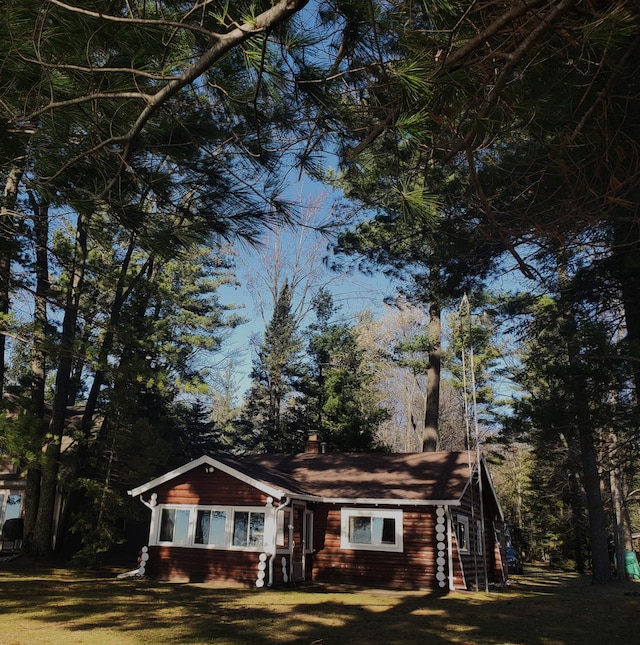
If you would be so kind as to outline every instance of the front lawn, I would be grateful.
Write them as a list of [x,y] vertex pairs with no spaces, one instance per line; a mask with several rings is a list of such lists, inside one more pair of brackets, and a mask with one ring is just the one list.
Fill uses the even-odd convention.
[[509,586],[486,593],[454,593],[446,595],[343,588],[310,585],[288,590],[223,589],[205,585],[159,583],[148,580],[117,580],[114,571],[94,573],[66,568],[40,567],[22,558],[0,564],[0,644],[5,645],[155,645],[260,645],[264,644],[355,645],[377,643],[388,645],[421,644],[497,644],[578,645],[637,642],[640,613],[640,583],[628,582],[593,587],[585,577],[550,570],[541,566],[528,566],[524,576],[515,577]]

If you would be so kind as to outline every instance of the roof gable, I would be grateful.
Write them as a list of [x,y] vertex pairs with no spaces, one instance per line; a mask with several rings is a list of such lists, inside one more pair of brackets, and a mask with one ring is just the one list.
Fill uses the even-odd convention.
[[286,492],[282,489],[265,482],[254,479],[249,474],[245,474],[219,458],[203,455],[203,456],[137,487],[128,491],[128,494],[135,497],[144,494],[144,493],[172,480],[202,465],[208,466],[212,468],[217,468],[247,484],[252,486],[268,495],[272,496],[276,499],[280,499],[285,496]]

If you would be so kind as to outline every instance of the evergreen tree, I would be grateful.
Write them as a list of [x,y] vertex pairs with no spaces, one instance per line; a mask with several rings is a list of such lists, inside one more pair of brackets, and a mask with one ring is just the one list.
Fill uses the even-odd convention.
[[302,358],[303,344],[298,332],[297,326],[291,311],[291,289],[286,281],[281,288],[275,305],[272,317],[265,331],[264,337],[257,350],[251,374],[252,383],[247,394],[241,424],[245,435],[244,440],[246,450],[263,452],[297,452],[304,444],[306,437],[304,431],[293,423],[292,408],[300,380],[304,373]]
[[[556,551],[559,557],[572,561],[580,571],[586,568],[588,549],[601,548],[599,569],[593,573],[598,581],[605,581],[610,573],[607,528],[625,520],[607,513],[607,499],[602,497],[608,488],[608,473],[614,465],[633,477],[637,443],[628,429],[634,402],[630,392],[630,376],[622,361],[601,362],[590,360],[589,356],[615,355],[616,350],[612,343],[615,320],[600,319],[587,291],[581,291],[579,271],[572,281],[562,278],[563,295],[540,297],[529,310],[531,318],[523,329],[523,346],[522,368],[517,377],[527,395],[514,402],[515,416],[505,419],[505,431],[512,437],[530,442],[535,459],[532,471],[532,486],[542,500],[556,497],[554,503],[560,505],[558,513],[571,521],[559,525],[542,506],[531,509],[532,516],[538,512],[530,538]],[[552,548],[549,535],[555,535]],[[625,541],[620,540],[622,555]],[[623,445],[632,452],[619,448]]]
[[[174,307],[170,294],[188,289],[187,278],[174,271],[171,284],[154,283],[155,295],[141,298],[141,290],[164,272],[158,266],[201,242],[216,249],[224,239],[240,237],[254,242],[264,225],[291,216],[287,205],[278,198],[279,187],[262,180],[270,175],[278,145],[269,145],[287,121],[288,106],[273,99],[270,82],[280,62],[278,46],[271,51],[263,30],[276,27],[301,7],[293,3],[265,4],[253,14],[253,4],[233,8],[254,16],[243,29],[226,29],[228,17],[224,3],[198,18],[192,10],[172,3],[99,2],[80,9],[67,3],[46,4],[23,0],[0,8],[0,105],[3,199],[1,209],[0,323],[15,336],[32,343],[32,413],[38,421],[41,459],[20,462],[29,464],[25,546],[40,554],[50,553],[56,488],[61,484],[59,466],[68,405],[82,402],[88,391],[77,456],[81,464],[96,422],[106,414],[107,399],[126,386],[114,373],[187,388],[196,382],[192,359],[193,347],[217,346],[215,315],[208,320],[205,311],[212,303],[200,293]],[[25,284],[36,294],[34,325],[23,324],[7,310],[10,299]],[[113,243],[123,249],[119,264],[100,266],[99,256]],[[51,421],[45,421],[45,379],[55,376]],[[48,224],[67,212],[70,230]],[[104,419],[104,435],[123,426]],[[158,368],[150,378],[146,366],[153,361]],[[99,287],[95,278],[103,269],[106,278]],[[0,360],[6,359],[3,333]],[[138,309],[130,306],[137,289]],[[28,277],[22,282],[14,277],[21,272]],[[208,82],[194,83],[205,74]],[[244,42],[243,51],[232,50]]]
[[309,327],[309,346],[310,368],[303,388],[305,396],[299,403],[308,428],[316,432],[329,451],[350,452],[362,452],[379,450],[383,447],[378,438],[378,430],[381,423],[389,414],[381,406],[372,386],[373,374],[367,362],[367,354],[359,343],[357,327],[332,320],[337,311],[327,290],[320,290],[313,300],[316,322]]

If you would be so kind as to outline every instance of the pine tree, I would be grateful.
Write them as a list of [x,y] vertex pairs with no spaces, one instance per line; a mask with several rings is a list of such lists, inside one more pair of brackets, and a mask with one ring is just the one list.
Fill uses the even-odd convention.
[[251,373],[252,384],[247,395],[241,422],[244,434],[245,447],[251,451],[270,452],[295,452],[303,446],[306,438],[303,430],[293,424],[292,413],[293,400],[298,390],[300,380],[304,372],[301,355],[303,344],[298,332],[297,325],[291,311],[291,290],[286,280],[279,292],[271,319],[265,331],[264,337],[257,350]]
[[298,407],[305,426],[317,433],[329,451],[348,452],[364,452],[384,449],[377,434],[380,425],[389,415],[381,405],[373,387],[373,372],[367,361],[367,354],[359,342],[357,326],[334,320],[337,310],[329,293],[321,289],[312,300],[317,322],[309,326],[308,335],[309,370],[302,389],[305,395],[299,402]]

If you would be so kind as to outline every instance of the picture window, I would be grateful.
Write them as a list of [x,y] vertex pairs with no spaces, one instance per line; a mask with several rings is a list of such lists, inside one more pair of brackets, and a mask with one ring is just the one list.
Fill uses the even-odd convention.
[[241,510],[230,507],[217,507],[176,506],[160,508],[157,544],[208,548],[249,550],[262,549],[264,544],[265,512],[254,508]]
[[342,509],[341,547],[347,549],[393,551],[401,552],[403,548],[402,525],[402,511],[398,509],[383,510],[375,509]]

